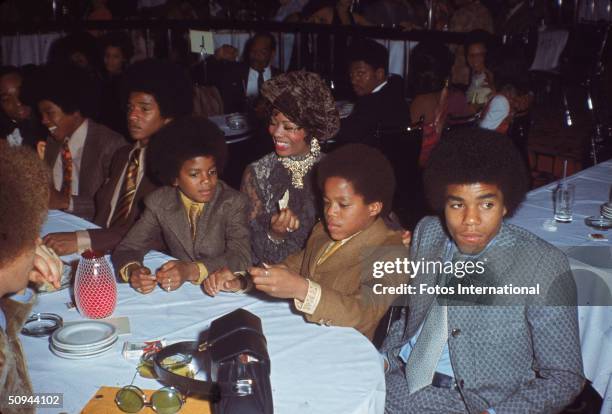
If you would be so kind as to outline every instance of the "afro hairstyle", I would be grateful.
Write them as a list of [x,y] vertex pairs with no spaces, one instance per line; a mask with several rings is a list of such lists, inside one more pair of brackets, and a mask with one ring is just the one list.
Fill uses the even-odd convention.
[[320,161],[317,170],[317,179],[319,188],[323,193],[325,181],[332,177],[340,177],[350,182],[353,186],[355,193],[362,195],[366,204],[378,201],[384,203],[381,213],[384,218],[392,210],[392,202],[395,189],[395,177],[393,169],[389,161],[378,149],[362,144],[347,144],[331,152]]
[[529,183],[527,169],[521,156],[511,139],[506,136],[490,130],[476,128],[474,129],[462,129],[452,132],[435,147],[424,172],[424,180],[426,195],[431,205],[435,210],[440,212],[444,210],[447,186],[454,184],[466,184],[483,183],[495,185],[501,190],[508,216],[512,215],[523,199],[529,187]]
[[135,63],[127,68],[122,89],[122,103],[126,108],[130,93],[135,92],[142,92],[154,96],[160,109],[161,115],[166,118],[174,118],[191,114],[193,110],[193,100],[194,86],[186,72],[179,66],[169,61],[154,59],[146,59]]
[[26,250],[34,246],[47,213],[49,198],[48,173],[44,164],[30,148],[24,147],[12,147],[0,139],[0,267],[10,263]]
[[183,163],[188,160],[201,156],[214,158],[218,171],[222,172],[227,156],[227,146],[223,132],[212,122],[206,118],[197,116],[178,117],[163,127],[152,136],[148,146],[147,155],[147,174],[157,183],[161,185],[172,185],[178,176]]
[[97,96],[97,91],[95,81],[86,70],[80,68],[70,64],[66,65],[51,65],[46,67],[36,83],[36,101],[48,100],[61,108],[64,113],[68,114],[72,114],[78,111],[85,117],[95,114],[97,106],[97,102],[93,102],[92,96]]
[[348,63],[362,61],[371,66],[375,70],[382,68],[387,75],[388,71],[388,66],[389,54],[387,49],[379,43],[373,40],[366,38],[357,38],[351,44],[348,53]]

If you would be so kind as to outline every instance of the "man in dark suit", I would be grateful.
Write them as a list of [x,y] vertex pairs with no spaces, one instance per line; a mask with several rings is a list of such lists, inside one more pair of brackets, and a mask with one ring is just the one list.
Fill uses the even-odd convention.
[[61,209],[86,219],[94,218],[94,195],[102,185],[109,172],[111,159],[115,151],[126,143],[122,136],[102,125],[98,124],[88,117],[91,112],[90,92],[92,86],[83,70],[74,67],[50,68],[45,77],[46,82],[38,92],[38,105],[42,118],[42,122],[49,132],[45,154],[45,161],[52,170],[52,185],[50,199],[50,209]]
[[73,232],[51,233],[44,237],[45,243],[59,254],[64,255],[91,249],[104,252],[112,251],[143,211],[143,198],[158,187],[146,173],[146,152],[149,141],[155,133],[178,116],[187,115],[191,112],[192,105],[191,96],[192,86],[182,69],[171,63],[151,59],[139,62],[130,67],[127,72],[124,94],[127,99],[127,119],[130,136],[136,143],[123,146],[115,152],[110,165],[110,171],[103,185],[95,196],[95,216],[93,222],[102,228]]
[[[562,411],[579,393],[584,383],[576,305],[576,288],[567,259],[562,252],[524,229],[505,223],[503,219],[514,212],[523,198],[528,187],[527,173],[519,153],[508,138],[491,131],[479,129],[462,131],[439,144],[432,154],[425,175],[425,184],[429,198],[443,218],[425,217],[413,233],[410,257],[429,265],[412,276],[414,293],[407,295],[407,307],[392,327],[381,349],[385,357],[387,394],[385,413],[403,413],[554,413]],[[474,291],[459,292],[461,286]]]
[[259,89],[264,82],[279,74],[280,70],[272,66],[271,62],[276,52],[276,38],[268,32],[258,32],[246,43],[242,62],[235,62],[236,56],[236,49],[228,45],[224,45],[215,51],[215,55],[207,59],[207,75],[209,83],[217,87],[223,100],[225,113],[242,112],[249,108],[246,102],[250,101],[254,104],[259,96]]
[[359,142],[374,146],[377,144],[374,139],[377,126],[388,128],[406,126],[410,124],[409,107],[404,99],[403,88],[403,79],[396,75],[388,76],[387,70],[388,64],[388,52],[385,47],[372,40],[364,39],[354,42],[349,52],[349,72],[352,86],[357,99],[352,113],[346,118],[342,120],[340,131],[335,139],[339,142]]

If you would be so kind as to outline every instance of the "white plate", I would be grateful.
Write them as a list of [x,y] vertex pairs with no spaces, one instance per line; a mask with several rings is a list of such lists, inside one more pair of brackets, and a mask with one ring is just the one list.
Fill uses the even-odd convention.
[[81,354],[94,353],[107,348],[117,342],[118,338],[116,335],[115,337],[111,338],[111,341],[97,346],[90,346],[78,348],[65,347],[61,344],[55,343],[57,342],[52,342],[51,345],[55,350],[65,353],[76,354]]
[[51,345],[50,348],[53,354],[57,356],[62,358],[76,360],[83,359],[92,358],[104,355],[110,350],[114,348],[112,345],[99,351],[95,353],[85,354],[73,354],[62,352],[58,350]]
[[81,321],[68,324],[63,327],[55,331],[52,337],[52,342],[59,344],[62,348],[69,349],[77,349],[85,347],[91,347],[100,346],[113,340],[117,335],[117,331],[116,327],[109,323],[100,321]]

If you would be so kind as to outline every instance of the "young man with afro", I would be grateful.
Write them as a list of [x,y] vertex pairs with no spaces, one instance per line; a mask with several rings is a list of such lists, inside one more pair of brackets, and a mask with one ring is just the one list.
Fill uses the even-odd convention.
[[31,290],[27,288],[29,282],[37,283],[47,281],[58,287],[61,273],[61,262],[53,258],[40,248],[39,232],[46,215],[49,198],[48,185],[48,175],[44,164],[31,149],[24,147],[10,147],[5,141],[0,141],[0,386],[0,412],[5,414],[22,413],[28,414],[36,412],[34,406],[11,405],[8,396],[23,395],[32,395],[32,388],[19,339],[19,334],[24,323],[30,314],[35,299]]
[[[177,119],[158,132],[151,142],[147,160],[152,174],[163,186],[146,197],[144,213],[113,252],[112,259],[118,275],[140,293],[150,293],[157,284],[166,291],[177,290],[186,280],[199,285],[213,272],[225,267],[233,272],[244,270],[251,264],[250,236],[247,215],[247,197],[231,188],[218,178],[226,161],[227,147],[223,133],[208,119],[189,116]],[[150,249],[162,249],[177,259],[166,262],[154,275],[143,264],[143,257]]]
[[38,108],[42,118],[42,123],[47,129],[49,134],[45,151],[45,160],[52,170],[52,183],[49,208],[63,210],[88,220],[93,218],[95,211],[94,196],[104,183],[110,171],[111,160],[115,151],[127,143],[121,135],[98,123],[89,118],[94,112],[92,98],[92,80],[84,70],[73,66],[47,68],[43,82],[38,90]]
[[116,151],[111,162],[109,174],[101,188],[95,196],[95,214],[93,222],[102,228],[68,232],[51,233],[45,236],[44,243],[62,256],[91,249],[102,252],[112,251],[143,212],[143,199],[158,187],[146,173],[146,155],[148,144],[152,136],[164,126],[177,117],[191,114],[193,85],[182,69],[173,63],[154,59],[148,59],[134,64],[127,70],[123,92],[126,105],[128,130],[135,143],[126,145]]
[[[403,260],[407,255],[400,232],[389,229],[382,218],[390,212],[395,184],[394,174],[390,164],[380,151],[363,144],[349,144],[332,152],[318,164],[318,183],[323,196],[325,222],[316,224],[303,250],[290,256],[281,264],[249,268],[255,288],[277,298],[293,299],[295,308],[302,313],[307,321],[329,326],[353,327],[372,340],[377,326],[395,298],[393,294],[377,294],[374,285],[379,284],[380,289],[395,284],[395,278],[390,274],[380,278],[373,277],[374,262],[394,262],[398,259]],[[204,283],[206,292],[213,296],[221,290],[232,291],[240,287],[245,288],[244,283],[227,272],[220,271]]]
[[[427,196],[441,217],[425,217],[417,226],[413,234],[410,255],[415,260],[452,263],[448,271],[434,266],[415,275],[414,285],[434,288],[407,296],[407,307],[391,329],[381,349],[386,360],[386,413],[503,413],[518,412],[545,413],[560,412],[578,395],[584,383],[576,307],[576,288],[565,254],[524,229],[504,222],[504,218],[516,211],[528,188],[527,172],[518,151],[507,137],[484,129],[466,130],[442,140],[433,151],[424,176]],[[530,294],[500,294],[498,290],[511,286],[532,289]],[[482,290],[460,296],[460,285]],[[468,269],[470,264],[473,274],[460,273],[458,269]]]

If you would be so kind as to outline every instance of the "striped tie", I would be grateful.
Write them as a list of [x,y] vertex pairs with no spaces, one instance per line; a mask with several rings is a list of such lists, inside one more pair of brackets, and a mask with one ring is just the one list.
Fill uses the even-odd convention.
[[72,174],[73,166],[72,157],[68,143],[68,138],[63,143],[61,152],[63,177],[60,192],[66,196],[70,196],[72,192]]
[[112,218],[109,227],[111,227],[118,222],[126,220],[129,215],[134,197],[137,189],[137,181],[141,148],[137,148],[132,153],[129,160],[124,178],[124,180],[120,195]]

